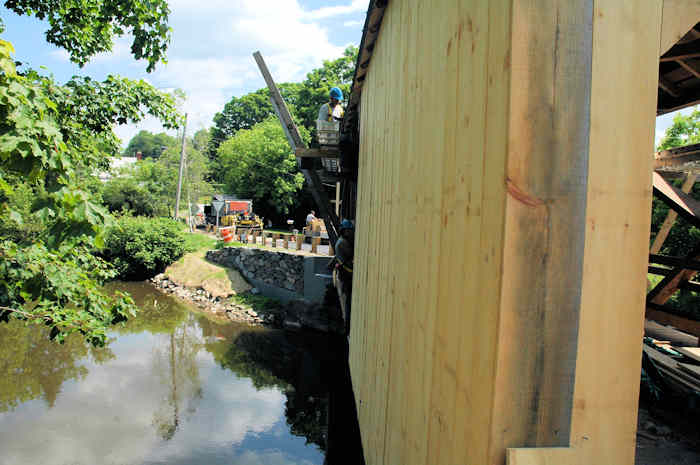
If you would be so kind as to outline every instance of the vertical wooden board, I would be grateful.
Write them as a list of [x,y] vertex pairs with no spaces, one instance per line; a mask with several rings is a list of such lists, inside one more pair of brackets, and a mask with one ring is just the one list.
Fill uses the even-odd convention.
[[[610,463],[629,465],[634,463],[636,421],[643,326],[648,239],[650,222],[652,153],[658,76],[658,59],[655,52],[656,41],[660,34],[661,7],[658,1],[650,0],[621,2],[613,0],[596,0],[594,18],[590,149],[587,218],[579,341],[572,427],[572,446],[583,449],[585,463]],[[612,78],[627,85],[610,85]],[[608,46],[613,42],[617,44],[615,50]]]
[[417,208],[417,194],[415,190],[416,181],[422,174],[419,170],[419,160],[424,154],[418,153],[416,149],[420,135],[419,109],[416,100],[416,91],[418,87],[418,61],[415,51],[419,46],[417,30],[420,18],[419,0],[410,0],[406,3],[408,32],[407,36],[406,75],[406,84],[403,90],[404,99],[411,103],[402,119],[404,134],[399,147],[406,180],[402,185],[402,202],[406,205],[403,210],[406,214],[405,242],[407,246],[404,253],[404,261],[406,268],[402,284],[404,291],[401,296],[401,338],[405,350],[399,356],[403,375],[395,381],[402,385],[401,396],[397,401],[399,412],[400,449],[396,452],[398,459],[387,463],[408,463],[413,452],[408,443],[408,434],[414,400],[412,384],[413,374],[415,341],[413,335],[415,315],[420,309],[415,305],[420,278],[418,271],[418,251],[421,241],[422,212]]
[[674,45],[698,22],[700,22],[700,0],[664,0],[663,5],[659,55],[660,56],[664,54]]
[[[377,274],[375,283],[376,295],[374,300],[375,320],[374,328],[375,351],[373,359],[374,383],[370,432],[374,442],[370,457],[371,463],[379,463],[383,460],[385,423],[383,423],[386,403],[386,379],[385,344],[388,337],[385,324],[387,312],[386,305],[386,290],[388,257],[386,232],[388,228],[387,222],[389,211],[387,207],[388,175],[388,168],[393,154],[388,142],[391,113],[389,105],[392,85],[391,62],[393,54],[382,48],[379,57],[378,75],[380,79],[380,95],[377,107],[378,123],[380,131],[376,140],[378,157],[377,170],[378,185],[377,194],[378,215],[375,219],[376,231],[375,243],[377,247],[375,267]],[[382,25],[383,41],[394,44],[393,30],[395,23],[391,4],[386,9]]]
[[590,102],[593,0],[515,0],[513,15],[513,47],[507,171],[506,175],[507,195],[495,400],[493,413],[491,463],[503,463],[506,447],[533,446],[562,446],[568,444],[574,381],[584,244]]
[[457,142],[458,211],[464,219],[462,269],[456,272],[462,280],[461,304],[458,308],[461,318],[457,325],[458,352],[455,409],[455,439],[451,446],[449,463],[486,463],[486,453],[488,442],[488,408],[480,410],[480,406],[491,406],[493,373],[477,368],[482,365],[493,369],[495,323],[488,320],[495,312],[484,310],[496,307],[500,275],[500,259],[488,256],[492,245],[488,242],[502,237],[503,205],[497,202],[498,197],[489,198],[485,189],[489,186],[502,190],[505,164],[505,133],[488,138],[489,131],[506,127],[497,120],[506,120],[508,100],[499,95],[507,88],[510,70],[502,66],[508,53],[510,13],[509,2],[496,2],[471,2],[459,9],[460,24],[465,24],[464,38],[458,50],[460,59],[458,89]]
[[392,57],[393,87],[390,101],[397,114],[402,116],[388,119],[391,124],[390,144],[392,148],[390,210],[389,225],[389,283],[387,309],[389,316],[390,340],[387,350],[388,370],[387,393],[384,427],[384,447],[382,463],[396,463],[401,444],[396,442],[400,429],[400,417],[397,408],[401,394],[402,385],[400,378],[402,364],[398,358],[397,349],[403,351],[401,330],[403,318],[400,307],[398,291],[406,270],[402,263],[407,244],[403,241],[404,237],[406,218],[400,194],[405,179],[402,175],[402,157],[401,142],[405,134],[404,117],[410,103],[403,98],[406,79],[404,70],[406,46],[405,33],[407,28],[404,14],[406,9],[404,3],[398,2],[393,5],[393,13],[396,19],[396,27],[393,33],[393,39],[396,43]]
[[459,30],[460,18],[460,2],[454,2],[444,11],[443,24],[434,25],[434,31],[440,34],[433,52],[446,65],[435,70],[437,81],[435,86],[442,90],[436,97],[436,103],[442,107],[445,115],[443,127],[437,126],[435,132],[442,132],[444,147],[442,153],[436,153],[435,162],[442,164],[441,177],[439,185],[441,189],[441,203],[439,207],[438,229],[441,233],[435,243],[439,261],[437,267],[437,300],[434,306],[435,315],[435,334],[432,347],[433,361],[430,394],[427,443],[427,463],[441,464],[449,462],[449,454],[454,442],[454,430],[457,347],[458,343],[459,317],[462,311],[463,274],[458,271],[463,260],[465,224],[463,212],[457,210],[457,177],[456,122],[458,118],[458,109],[470,102],[458,99],[459,57],[458,51],[463,41],[469,41],[468,33],[464,31],[465,25]]
[[424,277],[425,291],[419,301],[418,324],[418,341],[422,351],[420,358],[418,374],[417,423],[414,432],[414,441],[417,446],[416,463],[430,463],[427,446],[434,358],[432,350],[435,336],[435,321],[437,313],[445,310],[438,307],[438,275],[441,258],[440,253],[440,239],[443,233],[441,224],[442,170],[442,162],[445,156],[444,126],[446,122],[445,105],[447,94],[445,87],[446,78],[444,58],[436,51],[446,49],[447,39],[444,33],[447,17],[449,3],[436,2],[429,6],[430,14],[423,17],[423,25],[427,59],[418,71],[425,83],[422,122],[422,127],[433,129],[423,131],[422,150],[424,154],[432,154],[430,158],[426,157],[424,166],[425,180],[423,191],[425,208],[423,215],[425,222],[423,229],[426,238],[422,264]]
[[385,444],[383,463],[401,463],[402,440],[401,435],[401,401],[404,390],[403,378],[405,374],[404,354],[406,347],[404,338],[405,320],[402,304],[403,294],[408,291],[405,285],[408,272],[405,260],[409,244],[406,238],[408,231],[408,203],[404,201],[407,180],[406,173],[407,161],[405,157],[405,141],[409,130],[407,114],[411,109],[412,103],[406,97],[406,90],[410,79],[407,75],[408,33],[411,29],[410,18],[410,4],[398,1],[394,6],[400,24],[397,38],[399,45],[396,52],[397,56],[398,77],[396,101],[399,117],[393,119],[394,134],[393,143],[397,151],[394,160],[394,170],[396,171],[395,190],[393,194],[392,242],[394,246],[392,257],[394,268],[392,275],[391,298],[392,320],[391,325],[392,337],[390,351],[390,382],[387,402]]

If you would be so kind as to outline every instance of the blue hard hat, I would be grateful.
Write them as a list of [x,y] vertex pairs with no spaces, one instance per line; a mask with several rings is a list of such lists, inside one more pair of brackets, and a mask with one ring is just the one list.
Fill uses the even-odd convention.
[[337,87],[332,87],[329,94],[331,99],[332,98],[341,101],[343,100],[343,94],[341,90]]
[[354,229],[354,227],[351,221],[347,219],[343,219],[340,225],[340,229],[341,231],[345,229]]

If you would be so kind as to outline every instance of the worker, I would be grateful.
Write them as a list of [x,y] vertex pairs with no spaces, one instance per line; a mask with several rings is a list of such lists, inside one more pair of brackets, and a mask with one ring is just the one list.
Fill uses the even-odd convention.
[[315,216],[315,211],[313,210],[312,209],[308,215],[307,214],[306,221],[306,225],[307,227],[311,227],[313,223],[317,218]]
[[334,275],[334,281],[339,288],[338,291],[343,293],[345,298],[346,317],[345,315],[346,334],[349,334],[350,328],[350,307],[352,288],[354,245],[354,226],[350,220],[345,219],[341,222],[339,231],[340,235],[335,244],[335,256],[333,260],[335,264]]
[[342,119],[344,115],[344,110],[341,104],[343,100],[343,92],[337,87],[333,87],[329,93],[329,102],[322,105],[319,111],[318,120],[331,122],[334,121],[338,121]]

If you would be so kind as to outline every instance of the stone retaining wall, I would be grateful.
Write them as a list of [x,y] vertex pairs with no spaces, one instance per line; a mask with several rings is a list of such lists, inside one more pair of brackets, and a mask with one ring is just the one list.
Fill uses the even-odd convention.
[[227,247],[223,249],[207,251],[206,259],[217,264],[238,270],[250,283],[256,286],[261,283],[293,293],[290,297],[304,297],[304,256],[289,253],[246,247]]

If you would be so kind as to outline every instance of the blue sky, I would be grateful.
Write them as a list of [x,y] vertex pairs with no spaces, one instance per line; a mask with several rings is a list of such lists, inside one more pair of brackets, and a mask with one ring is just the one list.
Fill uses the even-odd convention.
[[[263,87],[264,83],[251,55],[260,49],[277,82],[301,81],[307,72],[321,64],[323,60],[337,58],[348,44],[359,44],[369,0],[171,0],[169,4],[171,9],[170,24],[173,29],[173,40],[168,51],[168,65],[160,64],[154,73],[145,73],[146,63],[134,61],[129,52],[129,38],[118,39],[112,53],[97,56],[82,69],[70,63],[66,52],[46,43],[44,39],[45,23],[32,18],[20,17],[0,6],[0,14],[8,27],[3,37],[15,45],[18,59],[24,60],[34,68],[45,65],[61,83],[76,74],[88,75],[100,80],[110,73],[145,80],[164,91],[181,87],[189,96],[184,108],[189,114],[188,133],[212,125],[212,117],[231,98]],[[157,120],[149,119],[138,125],[121,126],[115,129],[125,145],[139,129],[161,131]],[[657,142],[672,122],[672,114],[657,119],[655,138]]]
[[[238,96],[265,86],[252,56],[253,51],[260,50],[277,82],[302,81],[308,71],[321,65],[322,60],[339,57],[348,44],[359,44],[369,0],[171,0],[170,25],[173,29],[173,39],[168,50],[166,65],[160,64],[153,73],[145,73],[146,63],[135,61],[129,52],[130,38],[117,39],[112,53],[97,56],[82,69],[71,63],[66,52],[46,43],[44,35],[46,24],[33,18],[21,17],[0,6],[0,14],[7,28],[2,37],[15,45],[17,58],[35,68],[45,65],[60,83],[75,75],[87,75],[101,80],[110,73],[136,79],[144,79],[162,90],[183,89],[189,96],[184,108],[189,114],[188,133],[212,125],[212,117],[233,96]],[[121,126],[115,129],[125,145],[140,128],[159,132],[160,126],[155,119],[149,119],[138,125]]]

